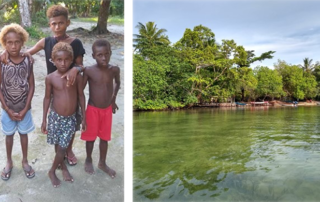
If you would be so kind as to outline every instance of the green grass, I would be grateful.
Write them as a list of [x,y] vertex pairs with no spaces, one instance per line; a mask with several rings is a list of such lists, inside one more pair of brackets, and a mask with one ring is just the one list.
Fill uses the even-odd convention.
[[24,45],[30,48],[31,47],[32,47],[40,40],[38,39],[29,38],[29,39]]
[[[124,18],[120,16],[109,16],[108,19],[108,23],[113,24],[120,25],[124,25]],[[98,21],[98,17],[91,17],[87,18],[79,18],[71,19],[71,21],[82,22],[96,22]]]
[[88,17],[86,18],[72,18],[71,21],[80,22],[97,22],[98,21],[98,17]]
[[110,16],[108,19],[108,23],[119,25],[124,25],[124,18],[119,16]]

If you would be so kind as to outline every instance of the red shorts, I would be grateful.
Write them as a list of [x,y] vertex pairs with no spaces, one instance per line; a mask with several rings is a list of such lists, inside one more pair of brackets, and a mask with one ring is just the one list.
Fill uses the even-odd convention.
[[82,132],[81,137],[82,140],[89,141],[94,141],[98,137],[103,140],[108,141],[112,140],[111,139],[111,135],[112,117],[112,104],[108,107],[103,109],[88,105],[86,111],[86,122],[87,128],[86,126],[86,131]]

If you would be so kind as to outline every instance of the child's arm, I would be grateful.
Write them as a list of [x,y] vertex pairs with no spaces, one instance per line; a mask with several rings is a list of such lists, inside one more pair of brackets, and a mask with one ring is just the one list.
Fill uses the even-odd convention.
[[41,50],[43,50],[45,45],[45,38],[42,38],[42,39],[38,41],[35,45],[26,51],[26,53],[30,53],[28,54],[33,55]]
[[47,114],[49,107],[51,99],[52,84],[51,83],[48,75],[45,80],[45,96],[43,102],[43,115],[41,129],[42,133],[47,134],[47,128],[46,130],[47,122]]
[[83,88],[84,90],[87,84],[88,78],[88,77],[87,73],[88,69],[84,69],[82,80]]
[[115,104],[116,100],[116,97],[118,92],[120,88],[120,68],[116,66],[112,68],[114,68],[114,76],[115,82],[114,89],[112,97],[112,109],[113,113],[116,113],[116,110],[118,110],[118,107],[116,103]]
[[[11,120],[18,121],[19,121],[20,117],[19,119],[18,114],[14,113],[14,111],[13,111],[7,106],[1,90],[0,91],[0,101],[4,110],[7,112]],[[0,64],[0,87],[1,85],[2,81],[2,77],[1,62]]]
[[77,78],[78,73],[82,72],[84,70],[83,63],[83,57],[84,56],[80,55],[75,59],[75,65],[63,75],[62,76],[61,78],[67,77],[67,87],[71,85],[73,85]]
[[28,81],[29,85],[29,90],[26,102],[26,105],[24,109],[19,112],[19,116],[21,120],[22,120],[29,109],[30,109],[31,105],[31,101],[33,97],[34,94],[35,84],[33,69],[33,65],[31,63],[31,69],[29,79]]
[[77,78],[76,82],[77,82],[78,99],[78,101],[80,105],[83,118],[82,121],[82,131],[85,131],[86,129],[86,124],[85,107],[85,96],[83,90],[83,83],[82,79],[83,79],[81,75],[78,75]]
[[[22,56],[27,56],[28,58],[31,62],[32,63],[34,62],[34,58],[33,60],[32,55],[33,55],[43,49],[44,49],[45,39],[44,37],[43,39],[42,39],[36,43],[33,47],[27,50],[26,52],[22,53]],[[9,56],[8,52],[5,50],[1,53],[0,57],[0,61],[4,63],[5,64],[7,64]]]

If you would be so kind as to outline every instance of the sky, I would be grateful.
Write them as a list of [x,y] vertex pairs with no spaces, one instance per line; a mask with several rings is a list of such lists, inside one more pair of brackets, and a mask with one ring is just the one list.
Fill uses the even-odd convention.
[[153,21],[159,29],[165,29],[170,41],[174,43],[181,39],[184,32],[187,28],[191,29],[200,24],[211,29],[214,34],[217,42],[221,43],[223,39],[229,40],[233,39],[238,45],[242,45],[247,50],[254,50],[256,56],[268,51],[276,51],[273,58],[254,63],[252,67],[259,65],[271,68],[277,63],[278,59],[283,60],[290,64],[302,64],[304,58],[313,59],[313,62],[320,61],[320,1],[314,0],[226,0],[133,0],[132,6],[133,10],[132,30],[133,34],[138,34],[138,30],[135,26],[140,22],[144,24],[149,21]]

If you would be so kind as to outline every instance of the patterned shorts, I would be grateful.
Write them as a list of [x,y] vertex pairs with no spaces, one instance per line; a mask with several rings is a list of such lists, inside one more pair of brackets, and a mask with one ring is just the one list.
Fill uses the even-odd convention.
[[72,136],[75,132],[76,121],[76,117],[75,114],[66,117],[58,114],[52,109],[51,108],[48,118],[48,127],[47,125],[48,130],[47,139],[47,143],[52,144],[57,144],[63,148],[67,148],[71,140]]

